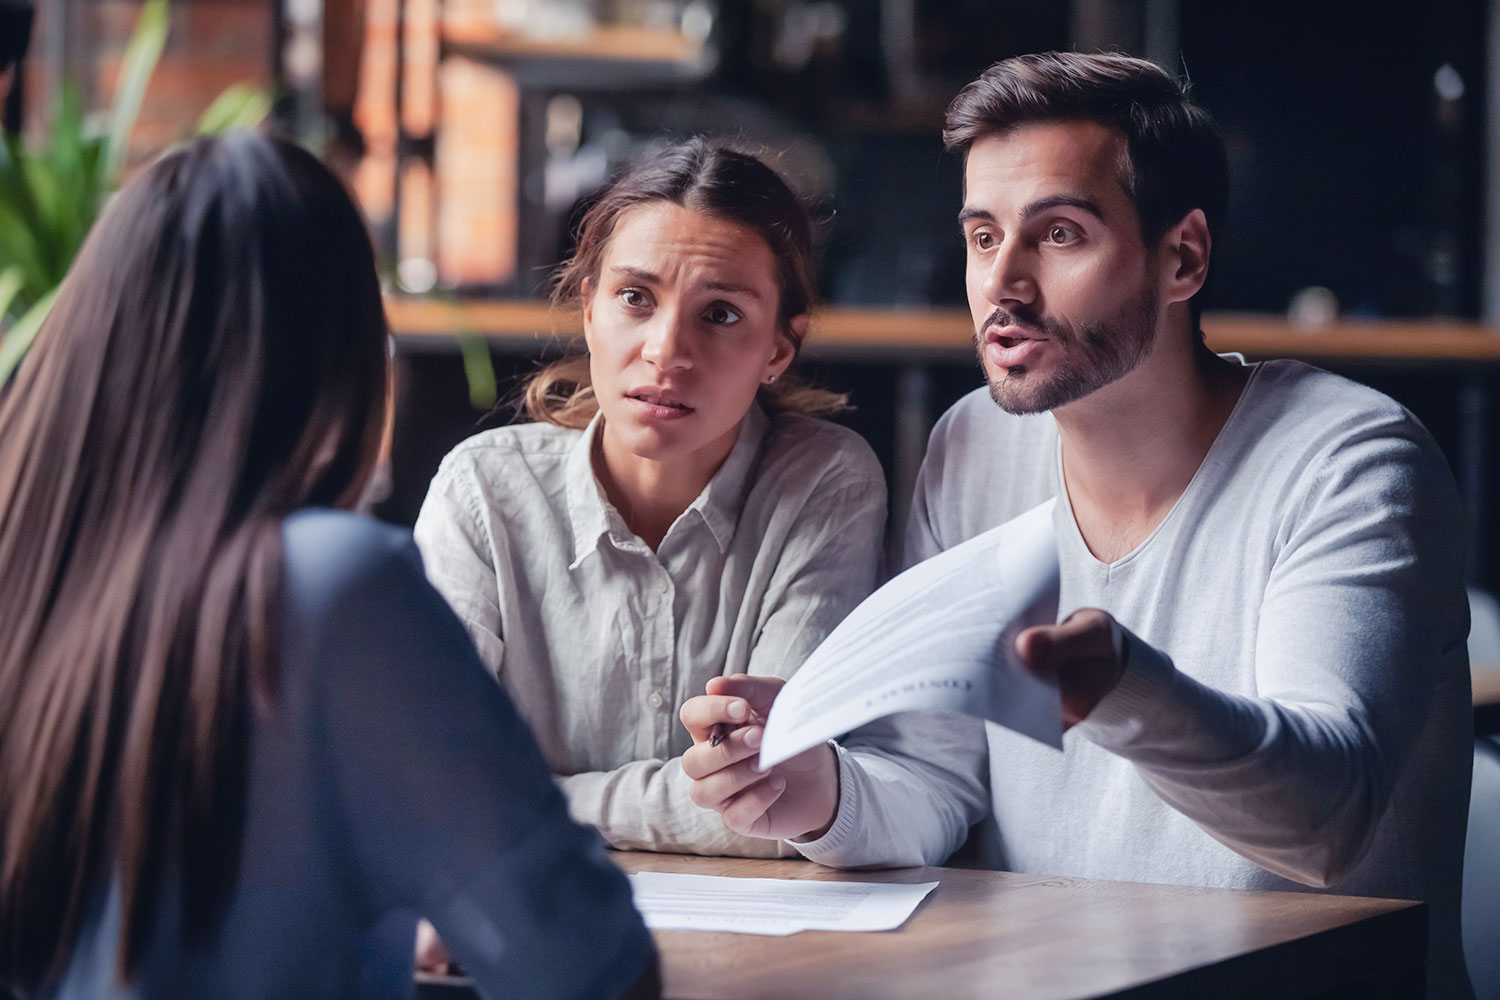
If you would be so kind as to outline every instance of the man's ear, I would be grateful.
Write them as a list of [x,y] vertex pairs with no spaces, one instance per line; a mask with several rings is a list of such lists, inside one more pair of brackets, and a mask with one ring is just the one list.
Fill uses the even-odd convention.
[[1163,271],[1165,303],[1185,302],[1202,289],[1208,274],[1212,240],[1205,216],[1201,209],[1193,209],[1163,236]]

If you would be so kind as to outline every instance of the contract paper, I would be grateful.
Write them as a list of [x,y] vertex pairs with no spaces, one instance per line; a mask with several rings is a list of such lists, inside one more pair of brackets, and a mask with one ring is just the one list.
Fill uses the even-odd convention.
[[764,769],[879,717],[904,710],[959,712],[987,719],[1060,750],[1062,729],[1061,703],[1056,685],[1031,673],[1018,660],[1014,648],[1015,636],[1032,625],[1056,623],[1060,571],[1052,518],[1056,500],[1050,500],[1004,524],[917,565],[892,579],[857,607],[811,655],[776,697],[765,727],[759,764]]
[[780,936],[807,930],[876,931],[895,929],[907,920],[920,902],[938,883],[898,884],[746,878],[651,872],[630,875],[635,904],[648,928],[723,931]]

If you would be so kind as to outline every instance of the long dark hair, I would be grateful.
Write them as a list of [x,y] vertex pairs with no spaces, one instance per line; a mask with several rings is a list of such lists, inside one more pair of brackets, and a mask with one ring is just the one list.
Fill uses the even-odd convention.
[[[792,319],[810,311],[815,293],[811,225],[806,209],[776,172],[755,157],[697,137],[665,148],[618,177],[589,209],[578,226],[575,252],[557,271],[551,297],[554,307],[571,311],[580,308],[585,282],[596,287],[604,254],[621,215],[639,205],[667,202],[750,228],[765,241],[778,265],[778,331],[799,351],[802,343],[790,325]],[[532,419],[577,429],[585,426],[597,410],[586,355],[572,355],[547,366],[530,380],[525,391],[525,408]],[[773,408],[815,416],[836,413],[847,406],[847,397],[809,386],[793,377],[783,376],[776,384],[760,389],[761,402]]]
[[118,194],[87,238],[29,355],[0,404],[0,890],[0,981],[32,992],[63,967],[97,894],[118,874],[124,901],[118,973],[128,979],[138,965],[163,880],[180,874],[186,934],[205,935],[215,927],[238,872],[251,715],[274,704],[282,519],[301,506],[352,504],[373,467],[383,428],[387,372],[386,329],[371,247],[359,214],[336,178],[309,153],[251,132],[195,141],[150,167]]

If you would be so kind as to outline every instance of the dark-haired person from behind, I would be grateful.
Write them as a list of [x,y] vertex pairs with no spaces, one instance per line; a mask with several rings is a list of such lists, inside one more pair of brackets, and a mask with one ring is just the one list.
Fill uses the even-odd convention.
[[416,916],[431,919],[485,996],[599,997],[655,988],[655,958],[623,875],[606,860],[595,835],[572,823],[532,738],[423,571],[407,534],[347,512],[374,468],[387,418],[387,335],[370,245],[358,213],[334,176],[304,150],[246,132],[197,141],[153,165],[118,194],[89,236],[27,360],[0,403],[0,916],[0,984],[23,997],[333,997],[409,995]]

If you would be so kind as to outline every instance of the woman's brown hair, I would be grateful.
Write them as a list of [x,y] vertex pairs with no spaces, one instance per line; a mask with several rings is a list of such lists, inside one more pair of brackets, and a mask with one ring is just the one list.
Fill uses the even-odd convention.
[[180,886],[188,942],[213,931],[238,873],[251,717],[274,704],[282,519],[302,506],[351,504],[369,475],[379,447],[387,377],[386,330],[371,246],[359,214],[336,178],[308,152],[254,133],[196,141],[153,165],[118,194],[87,238],[29,355],[0,404],[0,776],[0,982],[32,993],[63,968],[91,908],[117,877],[124,902],[118,972],[127,979],[138,965],[162,886]]
[[[602,258],[621,215],[635,206],[665,201],[752,229],[765,241],[778,265],[778,332],[800,350],[801,340],[791,327],[791,320],[810,311],[815,289],[810,218],[802,204],[779,176],[757,158],[697,137],[661,150],[614,181],[586,213],[578,227],[575,252],[560,268],[553,283],[553,307],[570,311],[581,308],[585,287],[597,287]],[[523,400],[531,419],[576,429],[584,428],[597,411],[587,355],[575,353],[545,367],[528,382]],[[767,408],[813,416],[833,414],[847,408],[847,397],[808,385],[785,375],[773,385],[760,388],[759,399]]]

